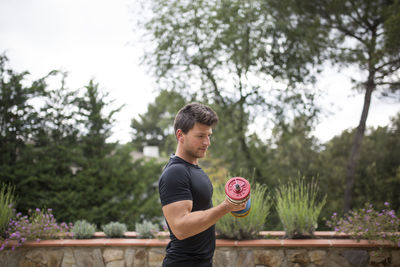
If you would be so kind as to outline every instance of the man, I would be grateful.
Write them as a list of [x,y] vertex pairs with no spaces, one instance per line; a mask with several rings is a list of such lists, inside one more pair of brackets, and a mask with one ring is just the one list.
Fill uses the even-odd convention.
[[183,107],[176,116],[174,123],[174,128],[177,141],[176,153],[170,159],[159,179],[159,191],[162,208],[170,233],[171,240],[167,246],[163,267],[181,267],[185,266],[196,267],[211,267],[215,246],[215,223],[226,214],[232,211],[244,210],[246,203],[235,205],[226,200],[213,208],[212,200],[213,188],[209,178],[198,165],[198,159],[204,157],[210,144],[210,137],[212,133],[212,129],[218,122],[218,116],[210,107],[197,103],[192,103]]

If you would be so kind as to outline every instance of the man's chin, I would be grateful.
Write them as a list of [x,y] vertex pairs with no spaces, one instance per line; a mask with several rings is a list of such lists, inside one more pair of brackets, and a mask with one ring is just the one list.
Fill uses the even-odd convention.
[[198,158],[204,158],[206,156],[207,152],[205,151],[200,151],[202,152],[198,153]]

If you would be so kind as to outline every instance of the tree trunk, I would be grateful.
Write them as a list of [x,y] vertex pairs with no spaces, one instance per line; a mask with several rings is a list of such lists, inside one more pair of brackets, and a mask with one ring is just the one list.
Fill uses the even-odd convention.
[[344,212],[347,213],[352,207],[354,181],[355,171],[357,165],[357,161],[359,157],[361,149],[362,142],[365,132],[366,126],[366,122],[371,102],[372,91],[373,92],[375,88],[374,78],[375,74],[373,71],[370,71],[367,83],[366,84],[366,90],[364,98],[364,103],[360,121],[356,131],[350,154],[347,165],[346,180],[346,184],[344,196]]

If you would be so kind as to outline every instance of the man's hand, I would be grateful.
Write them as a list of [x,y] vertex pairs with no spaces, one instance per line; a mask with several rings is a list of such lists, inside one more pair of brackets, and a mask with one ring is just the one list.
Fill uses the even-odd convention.
[[225,199],[223,203],[227,208],[228,212],[238,211],[242,210],[246,208],[247,201],[243,203],[239,204],[235,204],[231,202],[226,198]]

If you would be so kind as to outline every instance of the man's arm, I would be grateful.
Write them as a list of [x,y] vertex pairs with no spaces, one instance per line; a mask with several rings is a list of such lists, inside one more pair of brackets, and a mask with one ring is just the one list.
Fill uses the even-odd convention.
[[229,212],[241,210],[245,209],[246,203],[238,205],[232,204],[226,199],[220,204],[210,209],[192,212],[192,200],[187,200],[179,201],[166,205],[162,209],[165,217],[174,235],[180,240],[193,236],[207,229],[213,225],[222,217]]

